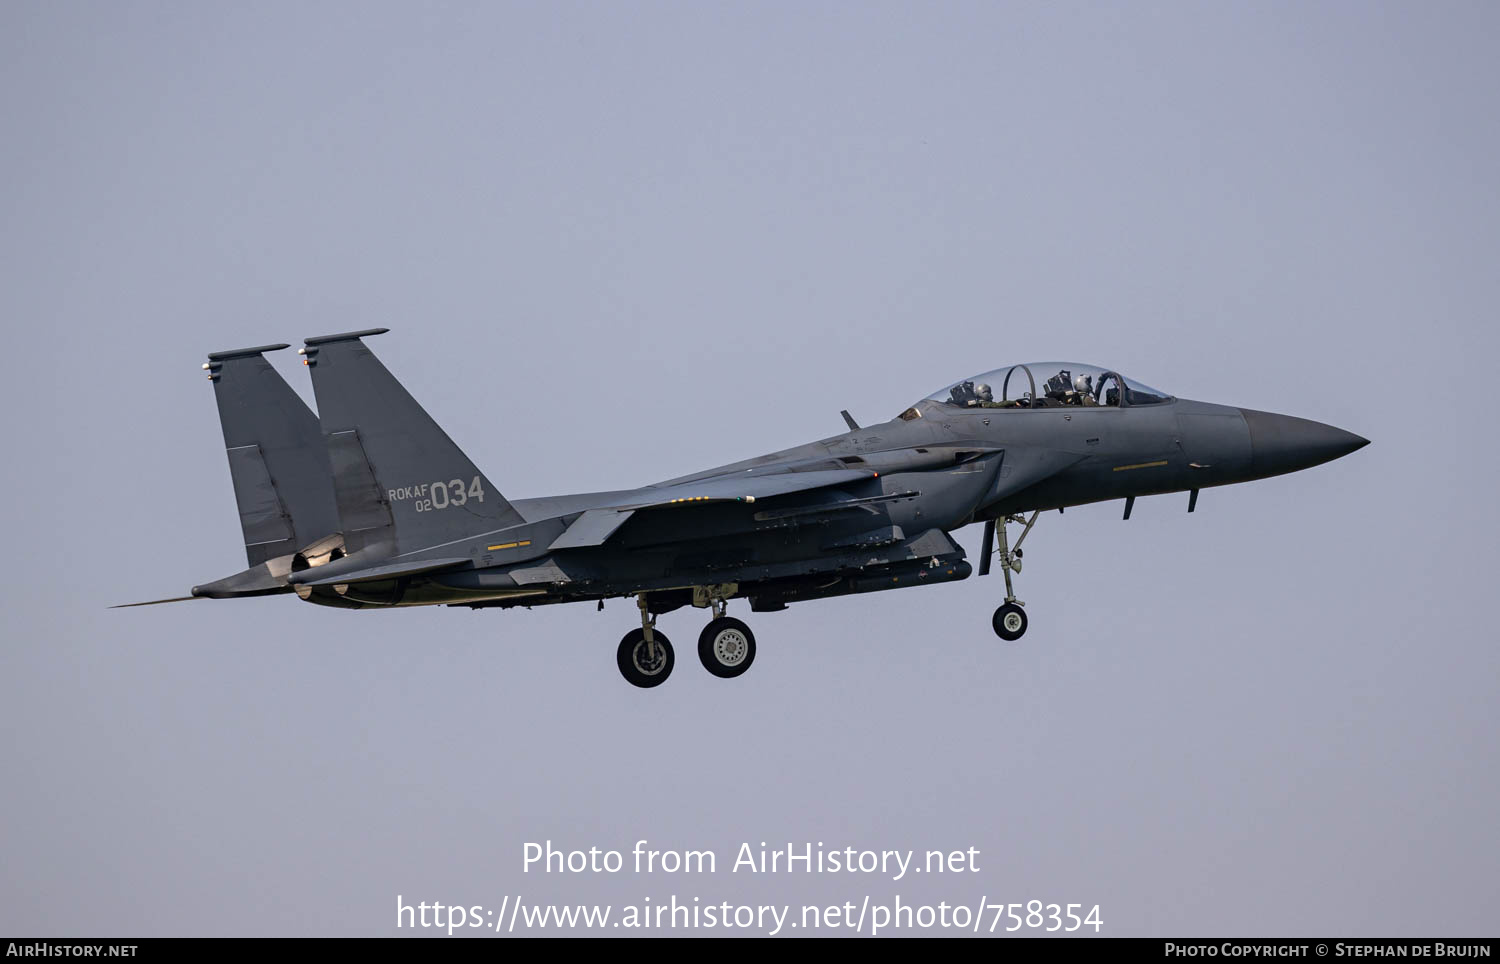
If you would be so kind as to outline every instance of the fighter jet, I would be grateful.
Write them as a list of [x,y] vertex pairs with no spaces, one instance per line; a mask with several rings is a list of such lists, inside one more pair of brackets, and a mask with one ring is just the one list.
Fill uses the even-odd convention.
[[1178,398],[1099,366],[1064,362],[1015,364],[955,383],[918,401],[887,422],[863,427],[843,411],[848,431],[828,438],[634,489],[508,501],[364,344],[384,328],[309,338],[299,351],[312,379],[318,411],[315,415],[263,356],[287,343],[212,353],[204,367],[214,387],[248,562],[244,571],[193,588],[188,598],[222,599],[292,593],[313,604],[350,609],[432,605],[497,608],[634,598],[640,619],[616,647],[618,670],[635,687],[655,687],[671,676],[675,650],[656,617],[686,606],[708,610],[697,656],[712,676],[732,679],[748,671],[756,656],[756,637],[746,622],[727,614],[730,601],[746,600],[751,613],[773,612],[807,600],[957,581],[973,571],[952,532],[977,522],[984,527],[978,575],[1000,568],[1006,593],[990,624],[1001,639],[1018,641],[1028,629],[1027,612],[1013,590],[1027,537],[1044,511],[1120,499],[1127,520],[1138,497],[1186,491],[1192,513],[1200,490],[1293,472],[1339,458],[1369,443],[1358,435],[1307,419]]

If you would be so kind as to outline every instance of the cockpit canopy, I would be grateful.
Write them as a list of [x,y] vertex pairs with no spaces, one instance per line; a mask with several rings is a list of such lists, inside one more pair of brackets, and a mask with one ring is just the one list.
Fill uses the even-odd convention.
[[[960,408],[1006,409],[1023,410],[1062,407],[1125,407],[1156,404],[1170,401],[1173,396],[1104,368],[1084,363],[1068,362],[1022,363],[993,370],[953,384],[922,400]],[[919,418],[924,404],[920,402],[902,414],[903,419]]]

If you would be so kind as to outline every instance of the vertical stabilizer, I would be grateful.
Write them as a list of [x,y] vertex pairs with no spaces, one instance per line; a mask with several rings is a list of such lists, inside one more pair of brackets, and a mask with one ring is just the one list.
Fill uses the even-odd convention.
[[204,367],[213,383],[249,565],[292,553],[306,545],[337,532],[339,521],[329,477],[328,459],[317,417],[262,355],[289,346],[280,344],[210,354]]
[[519,524],[524,520],[360,339],[386,332],[385,328],[305,339],[303,353],[313,381],[346,547],[350,553],[376,545],[389,545],[392,552],[408,552]]

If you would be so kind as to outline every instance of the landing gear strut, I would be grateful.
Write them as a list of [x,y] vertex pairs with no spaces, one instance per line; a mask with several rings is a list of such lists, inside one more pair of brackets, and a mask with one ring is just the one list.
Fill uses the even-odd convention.
[[650,615],[645,592],[637,596],[642,622],[641,628],[630,631],[621,641],[617,650],[617,665],[627,681],[638,687],[647,688],[658,686],[668,678],[675,664],[674,652],[670,641],[665,634],[655,629],[655,618]]
[[[1039,510],[1032,513],[1029,519],[1019,515],[1009,516],[988,524],[986,534],[985,547],[988,554],[992,530],[999,537],[998,562],[1004,576],[1006,588],[1005,602],[995,612],[992,618],[992,627],[997,636],[1008,641],[1019,640],[1024,634],[1028,625],[1023,602],[1017,599],[1013,591],[1012,572],[1019,574],[1022,568],[1022,544],[1041,514]],[[1023,524],[1024,528],[1013,547],[1008,544],[1008,524]],[[989,559],[986,553],[982,572],[987,570]]]

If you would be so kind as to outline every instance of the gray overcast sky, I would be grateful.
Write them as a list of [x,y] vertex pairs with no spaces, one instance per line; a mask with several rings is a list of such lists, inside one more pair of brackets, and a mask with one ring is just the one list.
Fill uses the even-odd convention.
[[[393,934],[395,895],[459,904],[664,900],[779,902],[1034,900],[1100,904],[1107,935],[1494,935],[1497,919],[1496,433],[1493,412],[1500,243],[1498,7],[1491,3],[186,4],[8,2],[0,6],[0,303],[9,454],[0,464],[6,538],[0,702],[0,932],[45,934]],[[947,382],[1014,361],[1064,357],[1105,364],[1177,395],[1318,418],[1374,440],[1351,458],[1293,476],[1186,497],[1143,500],[1125,524],[1117,502],[1046,517],[1031,537],[1020,587],[1032,628],[1016,645],[991,635],[999,579],[803,604],[753,618],[761,649],[753,671],[734,683],[709,678],[691,657],[701,613],[664,616],[681,661],[668,685],[640,692],[619,679],[613,647],[635,618],[628,603],[514,611],[334,612],[284,597],[107,611],[108,604],[173,595],[245,565],[211,390],[198,368],[204,352],[372,326],[394,329],[371,346],[509,497],[638,485],[839,432],[839,409],[879,422]],[[959,878],[729,874],[740,841],[882,848],[979,848],[981,873]],[[723,862],[711,878],[522,874],[523,842],[712,849]],[[289,351],[273,361],[311,398]]]

